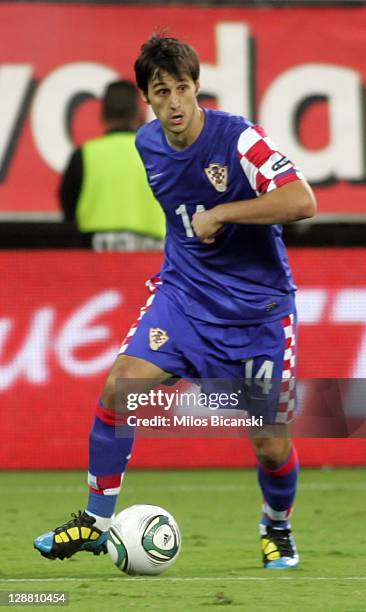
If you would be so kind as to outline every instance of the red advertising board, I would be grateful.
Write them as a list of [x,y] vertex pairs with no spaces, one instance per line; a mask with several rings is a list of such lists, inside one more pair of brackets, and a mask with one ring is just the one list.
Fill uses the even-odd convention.
[[[2,407],[0,414],[0,468],[60,468],[85,467],[87,459],[87,435],[104,378],[114,359],[122,338],[147,299],[144,281],[158,270],[161,257],[158,253],[138,254],[97,253],[85,251],[21,252],[1,251],[0,264],[3,273],[0,319],[0,388]],[[299,249],[290,251],[290,258],[299,288],[299,377],[304,378],[366,378],[366,250]],[[164,453],[160,453],[162,439],[142,439],[137,442],[132,465],[149,467],[218,466],[253,465],[254,459],[247,440],[164,439]],[[352,440],[299,440],[303,463],[308,465],[331,464],[366,464],[366,451],[364,439]]]
[[55,214],[58,210],[56,191],[59,176],[74,145],[100,133],[97,102],[107,82],[118,77],[133,78],[133,65],[141,45],[158,26],[167,27],[174,35],[186,39],[198,50],[202,63],[201,86],[204,93],[214,95],[220,108],[261,121],[282,150],[300,166],[310,182],[316,184],[320,213],[365,213],[366,186],[365,133],[363,126],[366,42],[366,11],[362,8],[312,8],[274,9],[120,6],[8,3],[0,4],[0,21],[2,25],[0,77],[0,214],[34,212]]

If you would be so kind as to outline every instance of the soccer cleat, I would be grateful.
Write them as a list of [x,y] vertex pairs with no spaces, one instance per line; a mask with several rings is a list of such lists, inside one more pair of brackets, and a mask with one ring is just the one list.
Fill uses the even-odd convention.
[[299,563],[299,557],[294,539],[290,528],[282,529],[264,525],[261,523],[259,526],[261,538],[261,543],[264,568],[269,569],[287,569],[295,568]]
[[106,543],[107,539],[107,533],[101,531],[93,526],[95,522],[95,518],[86,513],[79,510],[77,516],[74,512],[70,515],[74,518],[52,531],[41,535],[34,540],[33,546],[45,557],[49,559],[62,559],[71,557],[74,554],[81,551],[86,551],[91,552],[95,555],[99,555],[101,552],[106,553],[107,549]]

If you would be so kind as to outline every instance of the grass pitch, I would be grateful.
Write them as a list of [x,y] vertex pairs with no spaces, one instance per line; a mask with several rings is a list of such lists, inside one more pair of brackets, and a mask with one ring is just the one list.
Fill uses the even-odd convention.
[[85,475],[79,472],[22,472],[0,473],[1,502],[1,542],[0,591],[68,591],[70,603],[67,610],[95,612],[133,610],[202,612],[222,606],[239,611],[258,612],[296,611],[353,612],[366,610],[366,470],[342,470],[303,470],[293,520],[293,527],[301,557],[301,565],[298,569],[276,572],[261,569],[257,529],[261,501],[254,471],[131,471],[125,478],[121,509],[135,503],[149,503],[164,506],[176,517],[182,531],[183,545],[181,554],[176,564],[160,577],[129,578],[115,568],[107,555],[97,557],[84,552],[64,561],[48,561],[31,548],[33,538],[67,520],[71,512],[84,507],[86,489],[84,485]]

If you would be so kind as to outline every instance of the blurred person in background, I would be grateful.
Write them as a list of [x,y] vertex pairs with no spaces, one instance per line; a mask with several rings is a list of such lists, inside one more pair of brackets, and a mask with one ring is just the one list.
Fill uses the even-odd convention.
[[81,233],[95,233],[93,243],[98,250],[108,249],[121,250],[137,250],[161,247],[165,232],[165,219],[160,207],[155,200],[146,178],[145,170],[134,144],[136,132],[144,122],[140,104],[139,92],[134,84],[126,79],[109,83],[102,98],[101,118],[105,133],[103,136],[88,141],[73,152],[62,178],[59,190],[59,197],[65,220],[75,223]]

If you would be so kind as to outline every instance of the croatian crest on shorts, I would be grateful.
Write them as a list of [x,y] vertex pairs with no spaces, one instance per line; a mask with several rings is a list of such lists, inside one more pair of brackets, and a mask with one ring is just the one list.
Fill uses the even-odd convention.
[[157,350],[166,343],[169,339],[169,337],[167,333],[163,330],[159,328],[150,328],[149,333],[149,344],[151,349],[155,351]]
[[218,192],[222,192],[226,191],[227,187],[228,174],[228,170],[227,166],[222,166],[217,163],[211,163],[206,169],[205,167],[205,172],[208,178],[213,186]]

